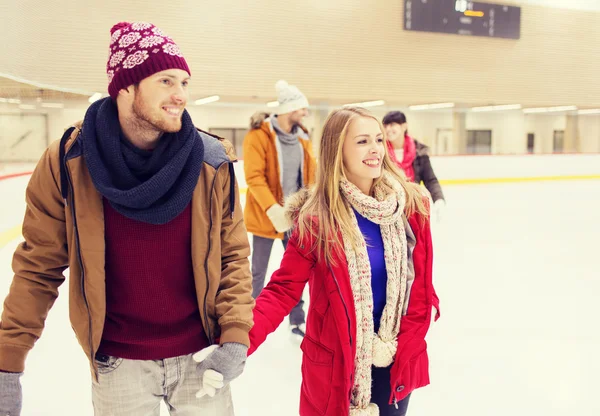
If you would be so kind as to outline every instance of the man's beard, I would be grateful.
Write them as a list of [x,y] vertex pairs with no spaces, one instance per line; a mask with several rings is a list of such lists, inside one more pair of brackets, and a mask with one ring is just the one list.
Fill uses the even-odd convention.
[[132,109],[133,113],[136,117],[136,121],[140,128],[144,128],[146,129],[151,128],[161,133],[175,133],[180,131],[182,126],[181,119],[181,115],[179,118],[177,123],[170,122],[166,119],[158,116],[153,116],[150,110],[145,105],[141,94],[137,93],[135,97]]

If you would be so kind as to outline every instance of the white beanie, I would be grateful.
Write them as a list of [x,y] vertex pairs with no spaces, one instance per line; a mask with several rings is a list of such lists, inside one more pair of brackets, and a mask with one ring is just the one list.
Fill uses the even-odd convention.
[[296,86],[290,85],[285,80],[281,80],[276,83],[275,88],[276,88],[279,105],[277,109],[277,114],[286,114],[300,109],[307,108],[309,106],[307,98],[305,96]]

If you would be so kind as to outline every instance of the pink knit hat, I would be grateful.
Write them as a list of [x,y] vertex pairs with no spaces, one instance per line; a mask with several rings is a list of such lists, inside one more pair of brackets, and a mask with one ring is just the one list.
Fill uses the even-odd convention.
[[129,23],[121,22],[111,28],[111,39],[109,51],[109,58],[107,64],[107,74],[109,83],[108,90],[111,97],[115,98],[120,90],[138,82],[158,72],[169,69],[181,69],[191,75],[189,68],[179,48],[174,41],[153,24],[142,22]]

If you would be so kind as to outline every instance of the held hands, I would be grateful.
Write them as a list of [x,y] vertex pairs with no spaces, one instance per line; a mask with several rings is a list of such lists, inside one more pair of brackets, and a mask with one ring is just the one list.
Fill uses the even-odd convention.
[[221,346],[213,345],[208,347],[195,354],[192,358],[198,363],[197,370],[202,378],[202,387],[195,396],[199,398],[205,395],[212,397],[217,393],[215,392],[242,374],[246,360],[248,347],[242,344],[236,343],[226,343]]

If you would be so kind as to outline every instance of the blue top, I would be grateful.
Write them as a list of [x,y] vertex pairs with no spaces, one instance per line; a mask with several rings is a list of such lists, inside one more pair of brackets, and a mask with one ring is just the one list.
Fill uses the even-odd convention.
[[384,254],[384,246],[380,226],[363,217],[355,210],[354,212],[358,222],[359,228],[365,239],[367,246],[368,255],[371,268],[371,283],[373,295],[373,307],[375,331],[378,331],[382,314],[386,303],[387,273]]

